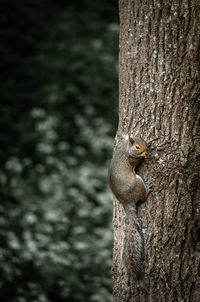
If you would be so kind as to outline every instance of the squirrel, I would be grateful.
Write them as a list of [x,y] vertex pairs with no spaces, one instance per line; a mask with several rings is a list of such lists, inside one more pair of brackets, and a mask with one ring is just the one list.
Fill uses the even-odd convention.
[[135,169],[139,163],[148,153],[147,145],[143,139],[139,137],[133,137],[126,136],[126,139],[118,144],[114,152],[110,165],[108,178],[109,180],[109,185],[113,193],[117,199],[122,205],[125,211],[125,225],[121,255],[121,259],[126,271],[129,265],[136,279],[141,280],[142,278],[142,238],[139,232],[139,224],[136,209],[136,203],[139,201],[144,201],[149,193],[151,188],[151,186],[144,183],[143,179],[135,173]]

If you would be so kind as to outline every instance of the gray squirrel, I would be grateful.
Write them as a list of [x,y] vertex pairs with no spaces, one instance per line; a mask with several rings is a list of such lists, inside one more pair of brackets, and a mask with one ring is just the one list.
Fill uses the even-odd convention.
[[137,279],[142,279],[142,238],[139,231],[139,224],[136,209],[136,202],[145,200],[150,191],[150,186],[144,183],[143,179],[135,173],[135,169],[139,163],[148,153],[147,145],[143,139],[138,137],[131,138],[133,137],[126,136],[126,139],[119,143],[114,151],[109,170],[109,174],[108,176],[110,188],[117,199],[122,205],[125,211],[126,216],[125,219],[125,227],[123,235],[123,246],[121,254],[121,258],[126,271],[128,266],[130,266],[133,273]]

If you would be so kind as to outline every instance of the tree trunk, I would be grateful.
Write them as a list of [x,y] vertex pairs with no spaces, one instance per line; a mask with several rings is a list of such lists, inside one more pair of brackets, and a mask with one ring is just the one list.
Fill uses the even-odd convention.
[[127,134],[140,135],[150,146],[150,153],[137,170],[144,180],[152,183],[154,189],[145,202],[140,203],[137,208],[143,242],[144,267],[143,274],[144,282],[137,283],[129,270],[125,276],[120,263],[120,254],[123,238],[123,230],[125,226],[124,211],[120,203],[114,197],[114,240],[112,277],[114,302],[161,301],[182,301],[195,302],[200,301],[200,262],[199,179],[200,164],[199,157],[200,152],[199,143],[200,136],[199,129],[200,110],[198,97],[200,79],[199,75],[200,57],[199,46],[200,2],[196,0],[172,1],[119,0],[120,21],[119,91],[119,124],[116,139],[116,144]]

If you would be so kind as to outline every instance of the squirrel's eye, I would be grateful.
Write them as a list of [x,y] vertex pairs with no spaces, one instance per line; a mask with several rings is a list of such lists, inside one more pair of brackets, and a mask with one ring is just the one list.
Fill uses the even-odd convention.
[[137,145],[136,144],[136,149],[139,150],[141,148]]

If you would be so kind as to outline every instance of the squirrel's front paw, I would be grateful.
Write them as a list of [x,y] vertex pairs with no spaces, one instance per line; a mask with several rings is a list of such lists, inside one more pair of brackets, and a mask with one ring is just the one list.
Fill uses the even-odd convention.
[[145,186],[148,191],[148,192],[152,192],[154,188],[152,183],[146,183]]

